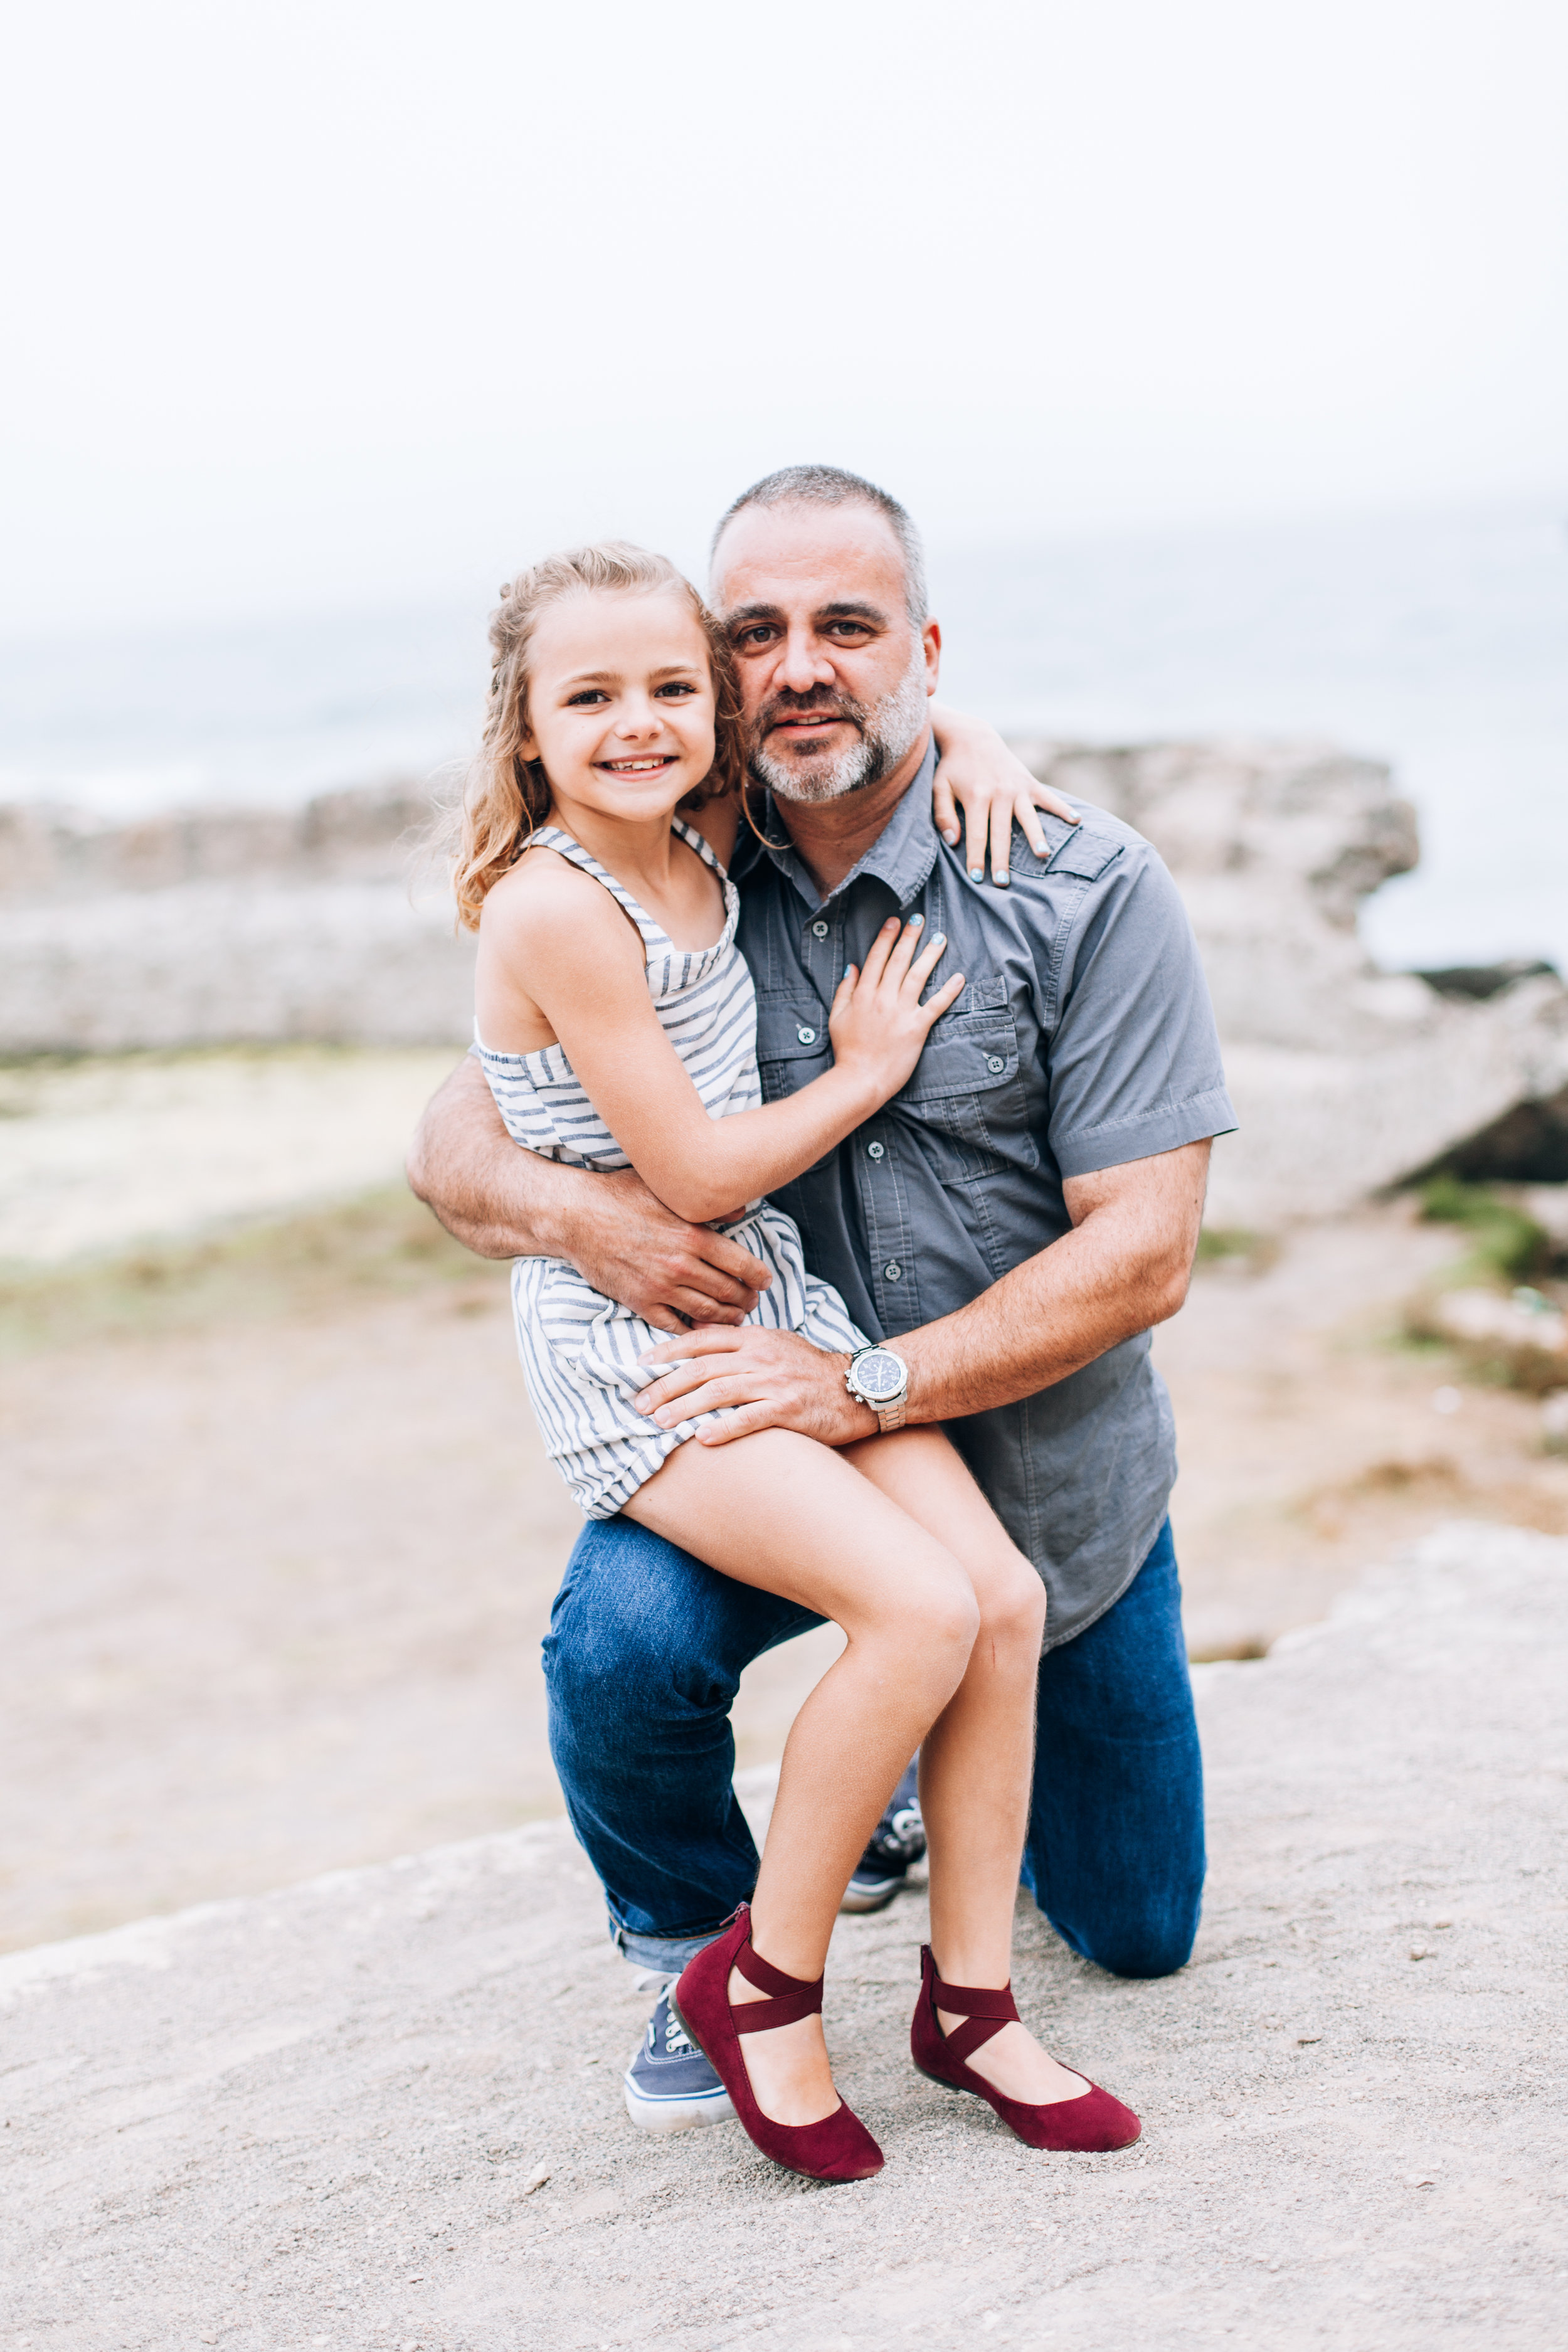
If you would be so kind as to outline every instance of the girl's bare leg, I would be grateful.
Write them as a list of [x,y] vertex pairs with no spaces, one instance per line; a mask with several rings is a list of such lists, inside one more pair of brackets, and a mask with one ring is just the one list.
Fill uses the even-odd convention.
[[[777,1968],[809,1980],[822,1972],[841,1894],[910,1754],[952,1698],[968,1668],[979,1619],[971,1577],[938,1538],[913,1521],[883,1487],[840,1454],[795,1433],[769,1429],[717,1448],[683,1444],[626,1505],[626,1515],[695,1552],[722,1573],[801,1603],[838,1623],[847,1644],[800,1709],[785,1747],[778,1791],[752,1907],[755,1948]],[[763,2111],[778,2122],[803,2126],[831,2114],[837,2105],[818,2017],[745,2038],[746,2068]],[[731,1974],[729,1995],[733,2007],[762,1997],[743,1978]]]
[[[962,1683],[923,1739],[920,1789],[930,1852],[931,1948],[941,1976],[951,1984],[1001,1988],[1009,1981],[1014,1910],[1030,1801],[1037,1680],[1046,1610],[1044,1589],[1033,1566],[1016,1549],[955,1450],[938,1431],[916,1428],[847,1449],[845,1457],[963,1562],[979,1603],[981,1624]],[[1037,2105],[1077,2096],[1089,2085],[1048,2057],[1021,2022],[1012,2022],[977,2050],[967,2063],[1005,2095]],[[954,2031],[962,2020],[939,2011],[944,2031]]]

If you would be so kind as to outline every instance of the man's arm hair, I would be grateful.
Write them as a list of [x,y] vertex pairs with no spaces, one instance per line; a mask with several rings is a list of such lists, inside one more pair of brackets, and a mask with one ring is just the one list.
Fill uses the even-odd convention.
[[1200,1230],[1211,1141],[1206,1139],[1067,1181],[1063,1190],[1074,1230],[1016,1267],[963,1308],[892,1342],[910,1365],[909,1419],[931,1423],[984,1411],[1038,1392],[1068,1377],[1122,1341],[1173,1316],[1185,1301]]
[[483,1073],[473,1056],[466,1056],[426,1106],[405,1162],[410,1188],[463,1244],[482,1257],[554,1256],[573,1264],[597,1291],[628,1307],[658,1329],[673,1333],[694,1322],[732,1324],[742,1320],[772,1277],[758,1260],[717,1232],[688,1224],[663,1207],[632,1170],[606,1174],[559,1163],[518,1146],[508,1133]]
[[451,1234],[479,1256],[492,1258],[556,1255],[560,1216],[573,1178],[584,1174],[519,1149],[508,1133],[482,1070],[471,1055],[466,1055],[426,1106],[409,1148],[405,1167],[410,1187]]

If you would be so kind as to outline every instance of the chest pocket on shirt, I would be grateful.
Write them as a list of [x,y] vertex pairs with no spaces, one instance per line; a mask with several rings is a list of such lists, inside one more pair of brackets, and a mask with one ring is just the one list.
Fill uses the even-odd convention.
[[826,1012],[805,991],[757,992],[757,1054],[764,1098],[771,1101],[793,1093],[823,1073],[832,1055]]
[[[819,1076],[829,1066],[831,1049],[826,1012],[805,991],[757,992],[759,1076],[765,1103],[787,1097]],[[831,1164],[833,1150],[802,1173],[810,1174]]]
[[1039,1165],[1021,1071],[1022,1053],[1014,1013],[1005,1005],[942,1017],[928,1040],[912,1077],[893,1099],[892,1109],[906,1112],[931,1138],[946,1181]]

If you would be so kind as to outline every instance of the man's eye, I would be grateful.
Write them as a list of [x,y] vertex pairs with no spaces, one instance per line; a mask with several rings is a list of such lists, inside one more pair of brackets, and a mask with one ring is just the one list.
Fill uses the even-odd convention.
[[841,639],[848,637],[862,638],[869,634],[864,624],[845,620],[830,624],[826,634]]
[[739,631],[735,641],[738,646],[754,646],[769,641],[777,634],[770,625],[754,625]]

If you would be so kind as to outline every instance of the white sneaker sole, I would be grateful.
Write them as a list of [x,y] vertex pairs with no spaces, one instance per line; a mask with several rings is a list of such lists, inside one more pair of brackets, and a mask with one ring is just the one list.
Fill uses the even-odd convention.
[[838,1906],[841,1913],[864,1914],[879,1910],[889,1905],[909,1882],[904,1876],[870,1890],[859,1890],[851,1885],[847,1888]]
[[698,2099],[649,2100],[637,2092],[628,2074],[623,2076],[623,2093],[627,2114],[639,2129],[653,2133],[669,2133],[736,2119],[729,2094],[721,2088]]

